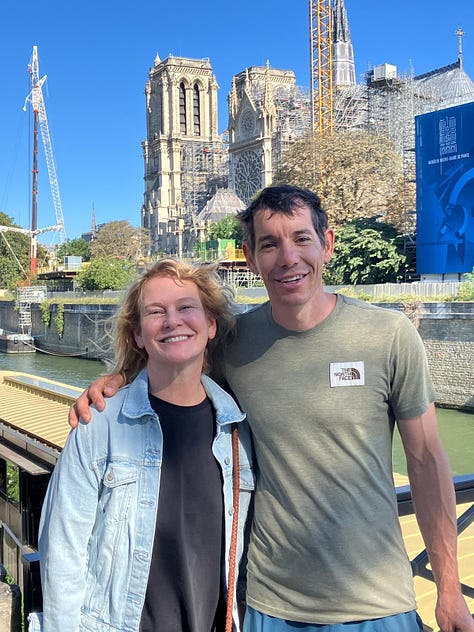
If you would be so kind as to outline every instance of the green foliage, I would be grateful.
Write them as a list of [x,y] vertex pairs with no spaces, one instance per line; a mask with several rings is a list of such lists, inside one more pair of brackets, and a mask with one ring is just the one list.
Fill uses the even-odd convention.
[[352,298],[356,298],[363,301],[370,302],[372,301],[372,295],[365,292],[354,287],[344,287],[340,289],[339,288],[338,293],[339,293]]
[[42,321],[47,327],[50,325],[51,319],[51,301],[49,300],[45,300],[40,303],[40,308],[42,316]]
[[[0,288],[13,290],[25,278],[21,268],[22,266],[25,271],[29,271],[29,240],[28,236],[20,233],[6,231],[0,234]],[[4,213],[0,211],[0,225],[14,227],[18,227],[13,221],[13,219]],[[18,259],[19,263],[15,260],[15,256]]]
[[7,460],[6,477],[6,491],[8,499],[11,503],[18,504],[20,501],[20,479],[19,468],[14,464],[8,461]]
[[413,210],[415,202],[415,183],[407,183],[403,175],[403,165],[401,157],[394,142],[387,137],[360,130],[344,130],[329,136],[309,135],[298,140],[285,151],[280,164],[274,175],[273,184],[290,183],[310,189],[318,193],[328,213],[331,226],[337,226],[366,216],[379,216],[389,223],[401,227],[406,222],[406,210]]
[[457,293],[457,300],[462,301],[474,301],[474,270],[470,273],[465,274],[466,280],[460,284]]
[[135,267],[123,259],[115,259],[108,257],[95,257],[76,277],[76,284],[84,290],[120,290],[125,288],[130,284],[136,273]]
[[54,317],[54,322],[56,326],[58,333],[59,337],[62,338],[64,331],[64,305],[62,302],[58,302],[57,307],[56,313]]
[[53,306],[56,306],[55,315],[54,313],[53,321],[56,326],[58,333],[59,337],[62,338],[64,331],[64,324],[65,326],[64,312],[65,310],[63,301],[57,301],[45,300],[40,303],[40,308],[42,316],[42,322],[48,327],[50,326]]
[[397,303],[405,305],[412,303],[445,303],[452,302],[455,300],[452,296],[446,295],[433,295],[425,296],[421,293],[417,294],[408,293],[404,294],[402,293],[393,295],[385,294],[370,299],[371,302],[382,303]]
[[76,238],[74,239],[69,239],[64,243],[59,246],[57,252],[57,258],[60,263],[67,256],[81,256],[83,261],[90,261],[90,248],[89,243],[85,240],[81,238]]
[[403,278],[404,268],[406,257],[401,251],[396,238],[397,232],[393,227],[383,223],[376,222],[375,218],[365,218],[344,224],[336,232],[335,250],[332,260],[324,272],[324,282],[328,285],[342,285],[373,284],[399,281]]
[[235,215],[230,215],[217,222],[213,222],[208,229],[207,235],[209,240],[226,239],[234,239],[237,248],[242,248],[243,234],[241,224]]
[[239,294],[237,289],[237,293],[233,301],[237,304],[260,304],[268,300],[268,296],[250,296]]
[[[10,290],[14,290],[22,280],[24,276],[18,265],[11,255],[9,256],[0,256],[0,288]],[[28,261],[23,261],[25,270],[27,270],[29,265]]]
[[114,221],[105,224],[101,227],[90,246],[91,259],[101,257],[119,257],[129,261],[135,261],[146,255],[150,248],[151,241],[148,230],[141,228],[135,228],[127,221]]

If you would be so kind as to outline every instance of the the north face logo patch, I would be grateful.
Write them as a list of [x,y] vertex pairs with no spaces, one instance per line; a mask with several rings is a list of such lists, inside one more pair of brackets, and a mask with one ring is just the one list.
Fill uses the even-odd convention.
[[365,384],[365,374],[364,363],[360,361],[349,362],[330,363],[330,387],[347,386],[360,386]]

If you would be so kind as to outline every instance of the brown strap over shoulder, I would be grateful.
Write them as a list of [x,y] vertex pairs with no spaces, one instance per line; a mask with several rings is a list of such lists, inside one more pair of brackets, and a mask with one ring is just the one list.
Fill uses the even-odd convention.
[[232,431],[232,446],[233,468],[233,509],[232,526],[229,559],[228,596],[227,603],[225,632],[232,632],[233,626],[233,606],[235,598],[235,584],[237,549],[238,528],[239,506],[240,480],[239,452],[238,426],[234,423]]

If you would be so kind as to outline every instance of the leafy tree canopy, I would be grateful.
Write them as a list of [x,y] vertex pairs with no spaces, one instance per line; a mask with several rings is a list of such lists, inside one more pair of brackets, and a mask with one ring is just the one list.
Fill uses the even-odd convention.
[[90,250],[89,243],[82,238],[76,238],[74,239],[69,239],[64,243],[59,246],[57,252],[57,257],[58,261],[62,261],[64,257],[69,256],[81,256],[83,261],[89,261],[90,257]]
[[242,247],[243,233],[240,221],[239,221],[235,215],[230,215],[225,217],[217,222],[213,222],[208,229],[208,237],[210,240],[223,239],[234,239],[236,247]]
[[[20,283],[23,280],[24,276],[15,260],[10,256],[0,255],[0,288],[13,291]],[[28,268],[28,262],[25,262],[25,272]]]
[[326,285],[367,284],[373,284],[399,281],[404,277],[406,256],[401,252],[401,242],[396,231],[393,227],[383,223],[379,223],[372,219],[368,220],[362,218],[339,227],[336,232],[334,256],[324,272],[324,281]]
[[125,288],[130,284],[136,273],[135,267],[123,259],[119,259],[107,257],[96,257],[82,270],[76,275],[76,284],[83,289],[92,291],[97,290],[103,291],[108,289],[113,290],[120,290]]
[[[29,245],[30,241],[28,236],[24,234],[10,231],[0,231],[0,287],[12,290],[24,279],[25,275],[29,270]],[[0,225],[20,228],[14,223],[12,218],[0,211]]]
[[97,257],[120,257],[128,261],[135,261],[148,253],[151,243],[149,234],[146,229],[133,227],[129,222],[125,221],[115,221],[104,224],[100,229],[90,245],[90,251],[91,259]]
[[404,180],[402,166],[402,159],[393,142],[387,138],[362,131],[343,131],[335,134],[330,138],[320,138],[316,136],[308,136],[294,143],[284,154],[281,165],[275,174],[274,183],[291,183],[315,191],[321,198],[329,216],[331,225],[336,226],[364,217],[378,217],[398,227],[404,226],[406,222],[406,210],[413,210],[415,203],[415,193],[413,185]]

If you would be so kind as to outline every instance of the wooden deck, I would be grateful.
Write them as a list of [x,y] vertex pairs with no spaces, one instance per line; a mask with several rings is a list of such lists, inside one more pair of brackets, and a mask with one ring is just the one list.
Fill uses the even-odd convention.
[[[419,613],[425,625],[425,630],[439,632],[439,628],[436,623],[434,612],[436,597],[436,588],[434,583],[421,577],[415,577],[414,581]],[[474,522],[458,537],[458,558],[461,581],[465,584],[474,587]],[[425,547],[414,515],[400,517],[400,522],[406,548],[410,560],[416,557]],[[398,474],[394,474],[395,486],[408,485],[408,477]],[[457,513],[458,517],[469,508],[470,503],[457,506]],[[474,599],[466,597],[470,611],[474,614]]]

